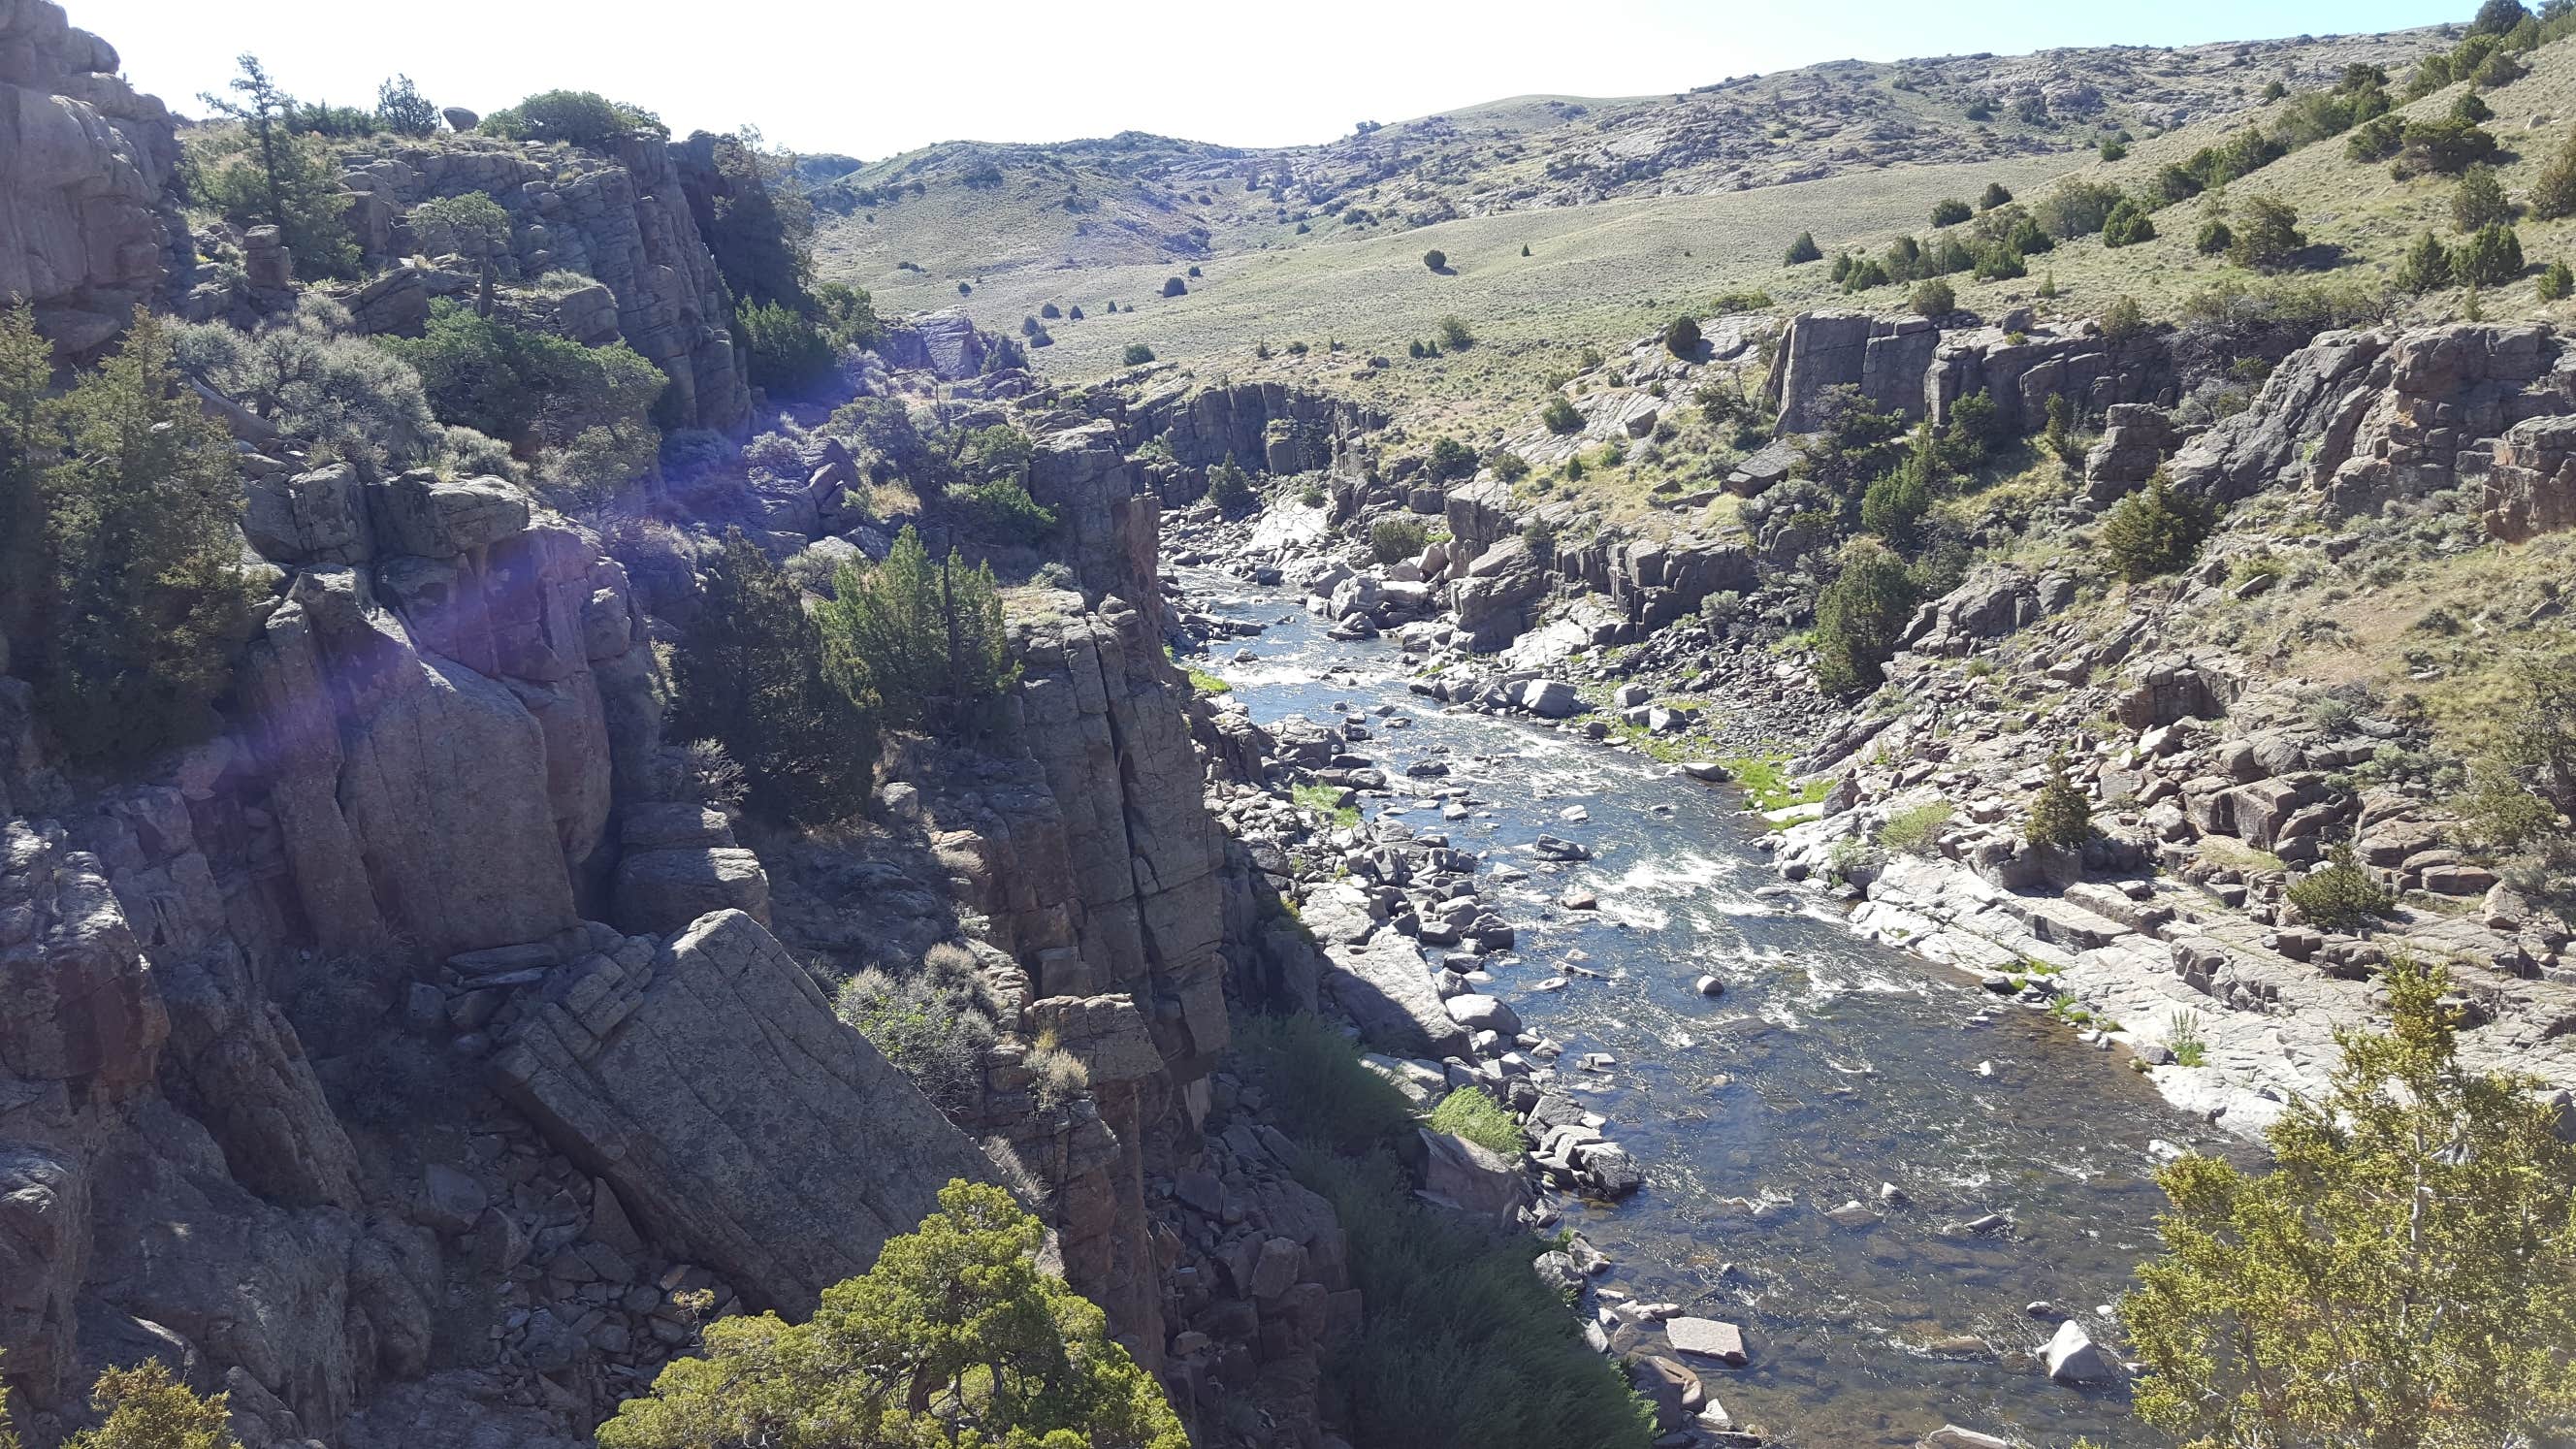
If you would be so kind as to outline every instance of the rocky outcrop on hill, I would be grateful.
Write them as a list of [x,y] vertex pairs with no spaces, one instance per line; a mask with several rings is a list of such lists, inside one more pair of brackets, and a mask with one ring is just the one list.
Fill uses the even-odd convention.
[[1385,415],[1342,398],[1272,382],[1177,388],[1142,398],[1128,410],[1135,443],[1160,436],[1177,464],[1199,471],[1231,459],[1246,470],[1282,476],[1337,468],[1345,461],[1349,444],[1356,436],[1385,427]]
[[156,298],[174,261],[184,267],[189,257],[175,198],[179,151],[173,119],[157,98],[137,93],[118,76],[118,54],[104,39],[72,27],[54,0],[0,0],[0,296],[32,302],[40,328],[68,355],[92,355],[122,329],[136,305]]
[[1924,318],[1883,319],[1860,313],[1814,312],[1791,319],[1765,387],[1783,434],[1813,432],[1826,425],[1831,389],[1850,388],[1874,410],[1943,422],[1961,398],[1985,394],[1995,403],[2000,423],[2019,433],[2042,426],[2049,398],[2064,396],[2080,415],[2099,416],[2112,406],[2135,404],[2174,405],[2178,384],[2175,364],[2152,332],[2117,341],[2104,338],[2090,321],[2064,331],[2041,328],[2024,316],[2005,317],[2000,325],[1946,330]]
[[[491,197],[509,214],[513,226],[506,260],[525,279],[560,270],[586,274],[607,290],[596,302],[579,292],[562,300],[559,310],[593,312],[636,351],[658,365],[673,381],[668,415],[683,425],[735,432],[749,415],[749,391],[731,340],[728,292],[695,222],[673,149],[655,136],[639,134],[618,140],[614,157],[579,148],[458,135],[413,142],[378,140],[343,147],[343,182],[353,193],[351,216],[367,256],[388,263],[419,248],[405,221],[412,207],[429,199],[475,193]],[[385,305],[381,297],[363,296],[356,312],[396,328],[426,315],[426,298],[414,309]],[[575,318],[566,334],[606,341]],[[399,268],[381,285],[389,291],[403,276]]]

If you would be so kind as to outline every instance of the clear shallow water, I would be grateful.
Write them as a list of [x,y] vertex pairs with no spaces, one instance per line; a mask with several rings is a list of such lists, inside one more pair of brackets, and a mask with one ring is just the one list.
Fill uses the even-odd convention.
[[[1618,1264],[1602,1282],[1745,1326],[1753,1364],[1702,1375],[1731,1413],[1788,1446],[1904,1446],[1946,1422],[2060,1447],[2086,1434],[2107,1448],[2158,1442],[2128,1418],[2125,1392],[2055,1386],[2029,1361],[2056,1324],[2024,1313],[2038,1299],[2083,1315],[2091,1328],[2155,1245],[2151,1140],[2229,1150],[2213,1131],[2171,1110],[2138,1075],[2041,1014],[2000,1005],[1967,977],[1854,937],[1809,898],[1776,904],[1753,893],[1775,880],[1733,793],[1667,777],[1656,763],[1515,721],[1451,714],[1405,690],[1400,657],[1389,643],[1331,641],[1293,602],[1208,575],[1192,578],[1227,601],[1212,612],[1271,624],[1244,664],[1223,641],[1207,660],[1262,722],[1394,704],[1413,724],[1391,731],[1371,713],[1364,752],[1390,771],[1446,747],[1447,779],[1395,782],[1427,793],[1395,817],[1482,857],[1478,889],[1520,928],[1518,950],[1488,965],[1523,1022],[1567,1048],[1559,1070],[1648,1169],[1648,1189],[1620,1205],[1565,1204],[1569,1220]],[[1542,832],[1584,842],[1596,860],[1557,867],[1526,848]],[[1467,786],[1471,817],[1444,824],[1428,790]],[[1855,1198],[1883,1215],[1875,1227],[1842,1227],[1824,1213]],[[1602,975],[1551,993],[1534,989],[1572,958]],[[2011,1217],[2011,1232],[1979,1237],[1955,1225],[1991,1212]],[[1576,884],[1598,893],[1598,912],[1563,911],[1555,902]],[[1714,1001],[1691,989],[1703,971],[1729,984]],[[1589,1051],[1617,1058],[1605,1072],[1573,1070]],[[1943,1338],[1981,1337],[1981,1352],[1940,1351]],[[1904,1189],[1910,1206],[1880,1207],[1881,1182]],[[1491,878],[1504,865],[1530,872],[1516,885]]]

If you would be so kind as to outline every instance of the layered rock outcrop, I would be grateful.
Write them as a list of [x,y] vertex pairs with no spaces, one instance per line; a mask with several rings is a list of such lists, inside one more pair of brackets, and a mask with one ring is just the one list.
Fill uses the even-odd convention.
[[1850,387],[1873,410],[1944,423],[1958,400],[1983,393],[1996,404],[1999,423],[2016,432],[2033,432],[2043,424],[2049,398],[2063,396],[2081,414],[2099,416],[2112,405],[2149,403],[2170,407],[2176,399],[2177,371],[2161,340],[2151,333],[2114,341],[2089,324],[2072,331],[2036,330],[2022,318],[2007,319],[2012,325],[1945,330],[1923,318],[1883,319],[1860,313],[1816,312],[1794,317],[1780,341],[1779,358],[1765,385],[1783,434],[1815,431],[1826,425],[1831,390]]

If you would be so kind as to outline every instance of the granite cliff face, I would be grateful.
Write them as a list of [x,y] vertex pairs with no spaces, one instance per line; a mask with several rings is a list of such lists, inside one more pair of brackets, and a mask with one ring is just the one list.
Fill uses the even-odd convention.
[[88,355],[123,328],[134,306],[157,296],[176,256],[183,268],[188,251],[171,192],[180,159],[174,121],[159,99],[137,93],[117,76],[118,56],[108,42],[72,26],[53,0],[0,0],[0,204],[0,297],[24,298],[36,307],[42,327],[70,354]]

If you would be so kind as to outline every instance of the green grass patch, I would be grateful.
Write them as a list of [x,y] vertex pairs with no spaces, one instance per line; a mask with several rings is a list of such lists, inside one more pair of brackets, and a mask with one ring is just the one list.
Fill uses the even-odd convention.
[[1190,668],[1187,672],[1190,684],[1198,694],[1211,696],[1231,693],[1232,686],[1220,676],[1195,668]]
[[1887,849],[1919,854],[1931,854],[1942,829],[1952,817],[1953,809],[1947,801],[1936,801],[1892,814],[1878,832],[1877,842]]
[[1786,754],[1735,755],[1722,761],[1755,807],[1765,811],[1774,811],[1821,801],[1830,787],[1829,782],[1820,779],[1800,785],[1787,773],[1786,766],[1792,757]]
[[1453,1135],[1495,1152],[1516,1158],[1525,1148],[1518,1122],[1486,1093],[1471,1087],[1452,1090],[1436,1107],[1430,1119],[1433,1130]]
[[1297,784],[1292,791],[1292,800],[1296,805],[1321,813],[1343,827],[1355,827],[1361,822],[1361,815],[1356,807],[1340,803],[1344,792],[1342,788],[1318,783]]

